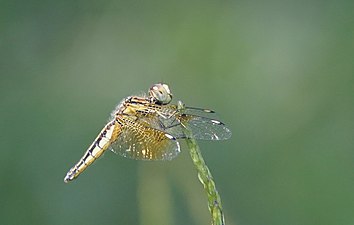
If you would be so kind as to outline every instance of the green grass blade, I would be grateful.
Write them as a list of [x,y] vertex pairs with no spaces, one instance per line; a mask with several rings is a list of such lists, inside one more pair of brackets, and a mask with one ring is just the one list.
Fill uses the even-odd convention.
[[203,186],[208,198],[208,206],[211,216],[212,221],[212,225],[225,225],[224,217],[222,209],[221,199],[219,194],[216,188],[216,186],[211,173],[204,160],[201,154],[199,147],[197,143],[194,139],[187,139],[186,141],[190,151],[190,155],[198,173],[198,177]]
[[[187,125],[185,124],[184,132],[186,136],[191,138],[185,140],[189,148],[190,155],[198,173],[198,177],[203,186],[208,198],[208,207],[211,215],[212,225],[225,225],[225,223],[220,196],[216,188],[216,186],[211,173],[204,160],[196,140],[192,138],[192,134]],[[180,110],[184,111],[183,110],[184,106],[182,102],[178,103]]]

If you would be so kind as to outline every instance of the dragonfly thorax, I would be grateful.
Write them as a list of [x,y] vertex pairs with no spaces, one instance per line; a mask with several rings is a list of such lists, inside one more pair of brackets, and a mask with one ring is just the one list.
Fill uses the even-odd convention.
[[111,117],[111,119],[113,119],[118,115],[136,116],[137,114],[141,115],[145,115],[149,113],[151,113],[152,108],[151,104],[151,100],[149,98],[136,96],[131,96],[126,98],[116,107],[116,109],[112,112]]

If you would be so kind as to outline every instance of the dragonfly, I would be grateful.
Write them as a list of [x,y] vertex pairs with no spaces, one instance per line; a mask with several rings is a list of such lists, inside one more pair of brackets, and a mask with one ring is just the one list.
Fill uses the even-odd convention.
[[[67,173],[64,179],[64,183],[74,180],[108,149],[124,157],[139,160],[173,160],[180,152],[180,145],[179,141],[188,138],[192,138],[200,140],[225,140],[231,138],[231,131],[224,123],[216,119],[216,113],[212,110],[185,106],[180,102],[177,104],[170,104],[172,99],[172,94],[168,85],[163,83],[158,83],[151,86],[147,94],[140,96],[130,96],[122,100],[111,114],[110,118],[91,145],[90,145],[81,158]],[[186,128],[191,132],[184,132]]]

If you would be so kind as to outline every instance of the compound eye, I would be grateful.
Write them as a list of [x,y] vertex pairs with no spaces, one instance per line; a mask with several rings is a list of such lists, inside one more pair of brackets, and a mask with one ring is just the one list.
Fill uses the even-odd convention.
[[157,83],[159,84],[154,84],[150,89],[149,91],[150,97],[158,103],[163,105],[166,104],[170,103],[172,99],[172,95],[169,88],[167,84]]

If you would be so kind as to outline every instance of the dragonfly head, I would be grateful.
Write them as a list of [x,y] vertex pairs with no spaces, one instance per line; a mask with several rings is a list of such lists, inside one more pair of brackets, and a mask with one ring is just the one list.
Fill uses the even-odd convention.
[[169,88],[167,84],[159,83],[158,84],[154,84],[151,88],[150,87],[149,94],[152,100],[159,104],[164,105],[170,103],[172,99],[172,95]]

